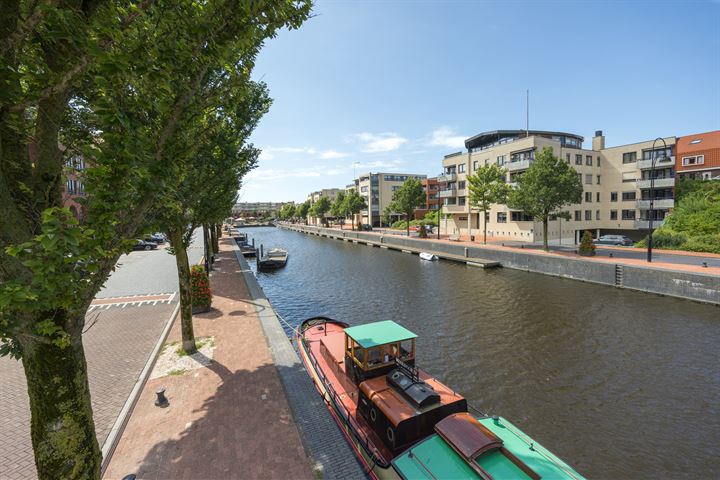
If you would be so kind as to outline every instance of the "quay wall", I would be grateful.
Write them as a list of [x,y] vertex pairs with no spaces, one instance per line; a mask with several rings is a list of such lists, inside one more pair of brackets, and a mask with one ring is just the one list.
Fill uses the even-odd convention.
[[504,267],[640,291],[682,298],[705,303],[720,305],[720,276],[715,275],[606,262],[559,256],[550,256],[517,249],[496,249],[485,247],[469,247],[465,245],[444,241],[423,240],[396,235],[383,235],[375,233],[354,231],[341,231],[314,226],[287,224],[279,224],[278,227],[304,233],[398,250],[413,248],[441,255],[445,254],[455,257],[463,257],[470,261],[476,259],[480,262],[498,262]]

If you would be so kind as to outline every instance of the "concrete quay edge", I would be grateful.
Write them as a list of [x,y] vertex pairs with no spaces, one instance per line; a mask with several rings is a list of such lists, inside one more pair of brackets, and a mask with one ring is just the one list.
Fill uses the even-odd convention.
[[[487,247],[467,247],[461,244],[456,245],[451,242],[428,239],[421,240],[391,235],[381,235],[379,243],[375,238],[379,235],[356,231],[341,231],[321,227],[290,224],[277,224],[278,228],[282,228],[312,235],[400,251],[411,249],[417,251],[427,251],[447,260],[460,261],[472,266],[486,262],[490,264],[494,262],[508,268],[648,293],[679,298],[712,305],[720,306],[720,276],[708,273],[692,272],[610,262],[601,262],[566,256],[553,255]],[[479,254],[483,257],[473,256]]]

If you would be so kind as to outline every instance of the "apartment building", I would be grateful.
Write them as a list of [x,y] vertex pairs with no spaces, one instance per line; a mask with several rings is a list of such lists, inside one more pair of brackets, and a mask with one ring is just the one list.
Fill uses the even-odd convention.
[[[307,198],[311,205],[315,203],[322,197],[327,197],[331,204],[335,201],[339,193],[340,192],[346,189],[334,188],[329,189],[323,189],[310,193]],[[317,224],[321,223],[318,218],[309,215],[307,220],[311,223]],[[325,214],[326,219],[331,216],[329,212]]]
[[272,216],[276,215],[283,206],[288,203],[294,204],[294,202],[243,202],[233,205],[231,212],[233,217],[246,216],[263,216],[267,215]]
[[677,141],[676,170],[678,177],[694,179],[709,179],[720,180],[720,130],[715,131],[678,137]]
[[[465,141],[466,151],[447,155],[442,159],[443,175],[439,178],[448,185],[438,193],[443,202],[444,219],[440,223],[441,231],[451,234],[480,235],[487,221],[488,235],[505,239],[535,242],[543,241],[542,225],[523,212],[512,209],[505,205],[493,205],[485,218],[468,204],[467,176],[483,165],[495,162],[506,170],[506,181],[512,186],[534,161],[536,152],[549,147],[576,170],[584,189],[581,203],[564,207],[570,215],[570,220],[557,219],[550,222],[548,230],[548,242],[578,243],[583,231],[591,230],[596,234],[623,234],[638,239],[643,236],[639,229],[647,228],[651,178],[655,186],[654,227],[658,227],[673,205],[675,137],[664,138],[667,149],[660,142],[653,148],[653,140],[606,149],[603,133],[597,130],[590,149],[583,148],[584,138],[579,135],[564,132],[513,130],[496,130],[478,134]],[[653,155],[666,159],[652,167]]]
[[360,223],[369,224],[378,228],[381,224],[381,217],[384,211],[391,202],[394,191],[401,187],[404,182],[409,178],[414,178],[422,181],[427,178],[427,175],[404,173],[369,173],[360,175],[354,182],[360,194],[365,200],[368,208],[360,213]]
[[420,205],[414,212],[414,219],[422,219],[428,212],[436,212],[442,202],[438,195],[439,190],[444,189],[446,186],[445,182],[440,182],[438,177],[425,178],[421,181],[426,198],[424,204]]

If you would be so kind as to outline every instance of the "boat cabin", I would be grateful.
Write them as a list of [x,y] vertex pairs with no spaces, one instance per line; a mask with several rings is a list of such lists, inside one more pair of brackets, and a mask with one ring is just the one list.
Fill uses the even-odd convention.
[[345,372],[358,387],[358,410],[391,453],[396,453],[414,442],[431,434],[436,423],[454,413],[467,411],[467,404],[465,399],[440,382],[415,367],[415,334],[392,321],[382,321],[345,329]]
[[413,367],[415,360],[415,341],[417,335],[392,321],[387,320],[346,328],[345,332],[345,361],[346,371],[358,385],[366,379],[386,374],[395,368],[397,359]]

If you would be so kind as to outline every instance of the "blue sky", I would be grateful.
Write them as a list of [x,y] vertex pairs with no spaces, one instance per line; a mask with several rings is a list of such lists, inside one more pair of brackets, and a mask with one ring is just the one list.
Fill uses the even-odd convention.
[[354,172],[385,171],[438,174],[443,155],[461,150],[464,139],[485,130],[525,128],[525,90],[530,89],[530,129],[567,131],[585,136],[586,148],[595,130],[603,129],[609,147],[662,136],[681,135],[720,129],[720,0],[669,2],[606,2],[340,1],[317,1],[314,16],[298,30],[281,32],[265,46],[258,59],[254,77],[267,83],[275,103],[252,137],[253,143],[264,150],[258,168],[245,177],[239,201],[304,201],[309,192],[322,188],[342,187],[351,182]]

